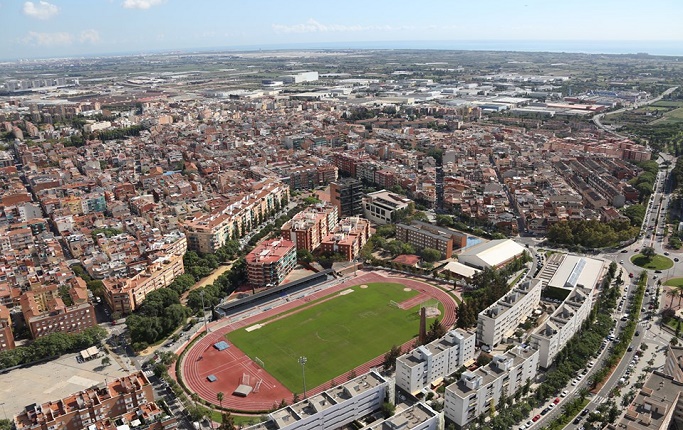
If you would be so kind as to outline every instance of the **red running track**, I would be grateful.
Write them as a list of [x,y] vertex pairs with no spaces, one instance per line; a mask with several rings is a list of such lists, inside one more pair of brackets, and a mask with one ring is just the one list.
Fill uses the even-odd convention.
[[[309,294],[308,296],[286,302],[282,305],[254,315],[233,323],[228,318],[212,324],[208,335],[196,342],[184,356],[181,366],[184,381],[188,388],[205,400],[218,406],[217,393],[224,392],[222,406],[230,409],[255,412],[270,410],[284,399],[291,404],[293,394],[265,370],[256,365],[251,359],[234,345],[223,351],[219,351],[213,348],[213,344],[225,339],[225,334],[235,330],[255,324],[263,320],[350,287],[361,284],[386,282],[399,283],[437,300],[444,305],[444,314],[441,322],[444,327],[451,327],[455,322],[456,302],[449,294],[437,287],[418,280],[372,272],[366,272],[359,276],[347,278],[337,285]],[[249,375],[250,385],[254,386],[258,380],[263,379],[258,392],[253,392],[246,397],[239,397],[231,395],[241,382],[244,374]],[[383,359],[382,355],[352,370],[358,375],[365,373],[374,368],[382,365]],[[307,391],[308,395],[316,394],[330,388],[330,381]],[[415,339],[402,344],[402,350],[407,351],[414,345]],[[216,376],[217,380],[210,383],[207,378],[210,374]]]

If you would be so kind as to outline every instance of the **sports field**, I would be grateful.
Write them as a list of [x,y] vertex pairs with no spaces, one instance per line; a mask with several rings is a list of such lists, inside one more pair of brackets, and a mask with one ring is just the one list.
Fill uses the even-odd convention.
[[389,305],[390,301],[400,303],[418,294],[415,290],[404,291],[404,285],[393,283],[369,283],[365,289],[358,286],[352,287],[353,292],[345,294],[340,293],[321,299],[319,303],[311,302],[312,306],[280,319],[263,322],[264,326],[252,331],[242,329],[228,333],[226,337],[254,361],[257,357],[264,362],[266,371],[272,375],[293,392],[302,393],[302,369],[297,359],[301,356],[307,356],[307,362],[305,366],[307,388],[315,387],[337,377],[339,383],[346,381],[346,372],[386,352],[394,345],[400,345],[418,334],[419,326],[418,305],[406,311]]

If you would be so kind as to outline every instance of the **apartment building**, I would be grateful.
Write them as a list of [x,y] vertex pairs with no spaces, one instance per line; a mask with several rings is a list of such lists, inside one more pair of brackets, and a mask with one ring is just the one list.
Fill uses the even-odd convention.
[[12,329],[12,322],[10,312],[8,308],[0,304],[0,352],[3,351],[13,349],[15,348],[15,344]]
[[118,312],[122,314],[127,314],[133,312],[144,300],[147,294],[157,289],[166,287],[172,283],[176,278],[184,273],[184,265],[182,255],[169,254],[171,255],[159,257],[147,264],[145,270],[130,278],[115,278],[103,280],[103,285],[105,292],[104,296],[107,303],[113,312]]
[[186,235],[189,249],[202,253],[213,253],[223,246],[228,241],[243,237],[249,230],[272,215],[281,206],[282,202],[289,200],[289,186],[278,181],[270,181],[266,180],[253,186],[253,191],[247,195],[232,202],[227,203],[220,208],[185,221],[181,224],[183,231]]
[[534,349],[518,346],[500,355],[495,356],[489,364],[472,371],[467,371],[462,374],[460,380],[446,387],[444,405],[445,416],[460,427],[464,426],[474,420],[482,414],[490,413],[492,407],[498,406],[502,395],[511,396],[529,381],[533,381],[536,376],[538,367],[539,352]]
[[424,403],[420,402],[398,412],[392,417],[377,421],[361,429],[362,430],[436,430],[443,428],[441,414],[436,412]]
[[400,224],[396,224],[396,239],[406,242],[420,249],[429,248],[435,249],[441,252],[444,258],[451,258],[453,254],[453,250],[465,247],[467,243],[467,235],[457,231],[444,228],[420,221],[413,221],[410,225]]
[[465,363],[474,359],[475,349],[475,334],[467,332],[461,329],[456,329],[450,331],[443,337],[428,344],[419,346],[411,351],[399,357],[396,362],[396,372],[395,377],[397,386],[414,395],[432,384],[438,383],[445,377],[455,372]]
[[391,382],[374,371],[356,377],[356,378],[269,414],[269,420],[253,426],[248,427],[244,430],[324,430],[341,428],[357,419],[378,411],[384,401],[388,391],[392,389]]
[[77,333],[97,324],[94,307],[88,301],[87,287],[81,278],[73,278],[72,285],[68,292],[73,305],[66,306],[59,293],[59,286],[55,284],[35,287],[21,295],[20,302],[23,315],[26,322],[34,339],[56,332]]
[[337,206],[338,215],[341,217],[349,217],[363,214],[363,188],[362,183],[358,180],[350,178],[346,178],[330,183],[330,200],[333,205]]
[[17,430],[80,430],[88,428],[97,422],[110,418],[118,417],[132,411],[138,410],[147,405],[153,404],[154,398],[153,387],[142,371],[116,379],[108,383],[92,387],[59,400],[42,403],[28,405],[23,412],[14,417],[14,423]]
[[330,233],[323,240],[321,244],[321,250],[325,253],[337,253],[342,255],[347,261],[351,261],[357,257],[360,251],[370,238],[369,221],[365,219],[357,217],[350,217],[341,220]]
[[593,290],[580,287],[575,287],[573,291],[569,294],[563,302],[537,330],[532,334],[530,344],[539,351],[539,366],[547,369],[554,361],[556,356],[564,347],[567,343],[580,329],[582,324],[589,316],[593,302]]
[[249,284],[256,287],[263,287],[276,286],[282,283],[287,275],[292,271],[296,264],[296,247],[294,242],[280,238],[266,241],[255,248],[246,256],[247,271]]
[[334,228],[337,224],[338,218],[337,207],[332,205],[322,204],[318,204],[308,208],[298,213],[281,227],[281,236],[294,242],[297,250],[304,249],[312,252],[318,248],[323,240]]
[[538,306],[541,297],[542,283],[539,279],[532,279],[524,282],[515,287],[486,309],[479,313],[477,327],[477,343],[492,348],[499,344],[505,337],[511,335],[514,331],[532,312]]
[[395,222],[396,212],[402,210],[407,209],[409,205],[412,201],[405,197],[385,190],[381,190],[366,195],[363,199],[363,214],[365,218],[376,224],[381,225],[389,224]]

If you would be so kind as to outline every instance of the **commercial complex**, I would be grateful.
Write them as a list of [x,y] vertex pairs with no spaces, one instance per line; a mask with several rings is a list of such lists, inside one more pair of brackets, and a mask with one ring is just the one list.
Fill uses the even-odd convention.
[[458,255],[458,259],[461,263],[466,264],[479,269],[490,268],[500,268],[517,258],[523,255],[525,251],[524,247],[509,239],[500,239],[481,243],[468,248]]
[[370,224],[368,220],[357,217],[349,217],[341,220],[330,233],[323,240],[320,247],[323,253],[332,253],[341,254],[346,261],[350,261],[356,258],[360,251],[370,238]]
[[363,214],[365,218],[376,224],[381,225],[392,223],[396,221],[396,217],[397,211],[406,210],[412,201],[406,197],[384,190],[380,190],[366,195],[363,199]]
[[[166,415],[154,403],[153,387],[142,372],[138,372],[79,392],[59,400],[26,406],[25,411],[13,418],[17,430],[79,430],[87,428],[103,428],[108,420],[133,412],[139,417],[146,415],[146,420],[151,421]],[[176,427],[170,424],[167,428]]]
[[446,387],[444,409],[446,417],[461,427],[467,424],[482,414],[490,413],[492,408],[500,404],[501,395],[511,396],[524,385],[533,381],[537,374],[539,354],[538,350],[517,346],[502,354],[494,356],[490,363],[473,371],[466,371],[462,373],[460,380]]
[[431,224],[419,221],[414,221],[409,225],[400,223],[396,225],[396,239],[406,242],[420,249],[429,248],[435,249],[441,252],[444,258],[451,258],[454,250],[465,247],[467,243],[467,235],[463,233]]
[[281,233],[282,237],[290,240],[295,244],[297,250],[306,250],[312,252],[316,250],[320,245],[322,241],[334,228],[337,225],[338,219],[337,207],[332,205],[318,204],[306,209],[298,213],[288,221],[281,228]]
[[255,248],[245,257],[247,266],[248,281],[251,286],[259,287],[276,286],[283,282],[286,276],[292,271],[296,264],[296,247],[294,242],[282,238],[266,241]]
[[440,383],[444,377],[456,372],[463,365],[474,359],[475,353],[475,334],[467,332],[461,329],[450,330],[445,336],[428,344],[419,346],[411,351],[399,357],[396,361],[396,372],[395,377],[397,386],[412,394],[416,394],[430,385]]
[[515,287],[486,309],[479,313],[477,323],[477,344],[486,345],[491,348],[495,347],[506,337],[512,334],[517,327],[533,312],[540,302],[542,286],[542,282],[536,278],[524,282]]
[[539,350],[539,365],[543,368],[547,368],[553,363],[556,356],[564,347],[567,343],[580,329],[583,323],[589,316],[593,302],[593,291],[582,287],[576,287],[556,309],[549,317],[531,336],[530,344]]
[[338,217],[344,217],[363,215],[363,189],[362,182],[355,179],[347,178],[330,183],[330,202],[337,207]]
[[269,414],[269,420],[247,428],[246,430],[289,430],[336,429],[352,422],[359,418],[379,410],[389,391],[393,388],[393,384],[378,373],[371,371],[320,393]]

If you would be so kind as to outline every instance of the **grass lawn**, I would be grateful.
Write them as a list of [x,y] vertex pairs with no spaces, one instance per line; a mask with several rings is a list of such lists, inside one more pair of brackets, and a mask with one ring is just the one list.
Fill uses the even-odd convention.
[[639,253],[635,255],[631,258],[631,262],[636,265],[643,268],[647,269],[656,270],[665,270],[673,267],[674,263],[672,260],[662,255],[655,255],[652,259],[648,261],[646,257]]
[[665,284],[663,285],[670,286],[683,286],[683,278],[672,278],[663,283]]
[[291,391],[302,393],[302,370],[297,358],[307,356],[305,368],[307,387],[311,388],[336,378],[338,383],[346,381],[345,373],[361,364],[387,352],[393,345],[399,345],[418,335],[419,324],[418,306],[406,311],[389,305],[390,300],[399,303],[419,293],[413,290],[404,292],[404,285],[391,283],[370,283],[366,289],[355,286],[352,293],[344,295],[335,294],[332,299],[276,321],[263,323],[264,327],[248,332],[244,328],[230,333],[226,337],[252,359],[257,357],[264,362],[266,371],[275,377]]

